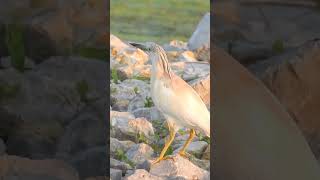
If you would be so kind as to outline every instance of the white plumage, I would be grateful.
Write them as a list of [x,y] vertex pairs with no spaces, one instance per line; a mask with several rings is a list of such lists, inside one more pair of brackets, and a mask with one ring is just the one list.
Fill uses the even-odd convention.
[[172,142],[177,131],[182,128],[190,128],[190,136],[179,153],[181,155],[185,155],[185,150],[192,140],[195,134],[195,130],[199,131],[210,137],[210,113],[200,97],[191,86],[178,76],[173,73],[169,65],[165,51],[159,45],[149,42],[144,44],[130,43],[134,46],[146,51],[152,63],[151,86],[151,93],[152,99],[156,107],[163,113],[166,118],[169,130],[169,137],[158,159],[153,162],[155,163],[165,158],[163,156]]

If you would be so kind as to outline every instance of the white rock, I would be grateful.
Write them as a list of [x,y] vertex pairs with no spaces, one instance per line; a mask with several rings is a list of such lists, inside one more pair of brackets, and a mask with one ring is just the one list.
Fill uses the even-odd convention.
[[133,113],[135,117],[143,117],[150,121],[159,120],[163,120],[161,121],[165,120],[165,118],[161,112],[154,106],[155,107],[147,107],[135,109],[132,113]]
[[[196,156],[201,156],[201,155],[204,151],[208,145],[209,144],[204,141],[194,141],[196,142],[191,142],[189,146],[187,146],[186,152],[193,154]],[[175,154],[179,152],[182,147],[184,143],[184,141],[181,145],[180,143],[180,147],[173,152]]]
[[129,47],[124,49],[118,50],[112,50],[112,57],[121,64],[123,64],[131,66],[141,65],[147,63],[148,61],[148,55],[143,51],[134,47]]
[[171,67],[174,72],[181,77],[186,81],[190,81],[196,79],[207,76],[210,72],[210,65],[209,63],[201,62],[173,62],[175,63],[171,63]]
[[194,164],[202,169],[209,171],[210,171],[210,160],[204,160],[195,158],[191,158],[190,161]]
[[120,138],[121,139],[125,139],[127,135],[127,137],[131,137],[132,139],[136,138],[137,135],[142,134],[146,137],[146,138],[151,139],[154,134],[154,130],[152,125],[149,121],[144,118],[132,118],[120,117],[112,116],[111,119],[111,125],[112,129],[114,129],[116,135],[115,136]]
[[187,44],[186,42],[175,40],[171,40],[169,44],[164,44],[163,47],[165,50],[166,51],[181,51],[186,50],[188,49]]
[[129,160],[130,160],[136,164],[142,163],[146,160],[150,159],[154,153],[153,149],[148,145],[144,143],[140,143],[133,146],[128,150],[126,154]]
[[128,176],[123,179],[128,180],[164,180],[167,178],[163,178],[161,177],[155,176],[146,171],[147,170],[142,169],[138,169],[134,171],[133,174]]
[[128,45],[119,39],[119,38],[112,34],[110,34],[110,48],[123,49],[124,49],[129,47],[129,45]]
[[122,170],[122,173],[124,174],[129,170],[133,168],[128,164],[124,162],[122,162],[118,160],[111,158],[110,159],[110,167],[116,169]]
[[188,160],[178,155],[174,156],[172,156],[174,160],[170,159],[164,160],[152,166],[151,165],[150,174],[151,174],[162,177],[179,177],[187,179],[194,179],[209,180],[210,178],[210,174],[209,172],[198,167]]
[[110,168],[110,180],[121,180],[122,176],[122,171],[118,169],[116,169]]
[[189,82],[189,83],[200,96],[203,101],[206,105],[206,106],[210,106],[210,74],[207,75],[207,76],[196,79]]
[[[180,144],[184,143],[189,137],[189,132],[185,133],[187,134],[177,136],[174,140],[174,142],[176,142]],[[200,140],[199,139],[196,135],[193,139],[193,142],[196,141]]]
[[194,53],[191,51],[184,51],[183,54],[182,52],[178,58],[179,61],[186,62],[196,62],[197,60],[195,57]]
[[206,13],[198,25],[196,29],[193,33],[190,39],[189,38],[188,46],[190,50],[194,50],[204,46],[210,46],[210,13]]
[[116,156],[117,151],[121,150],[121,151],[125,152],[132,147],[135,143],[131,141],[119,141],[118,139],[114,138],[111,137],[110,140],[110,156],[115,158]]
[[[145,82],[141,80],[133,79],[128,79],[126,80],[125,80],[119,84],[117,84],[111,83],[110,87],[111,91],[111,95],[110,96],[111,100],[111,104],[114,110],[123,111],[128,111],[128,107],[131,101],[135,99],[136,102],[138,97],[140,102],[147,100],[146,99],[146,98],[151,96],[150,93],[150,86]],[[137,107],[141,107],[141,105]]]

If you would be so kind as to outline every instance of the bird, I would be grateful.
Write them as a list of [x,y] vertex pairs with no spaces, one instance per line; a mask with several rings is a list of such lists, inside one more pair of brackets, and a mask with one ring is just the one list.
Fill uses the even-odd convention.
[[185,151],[188,146],[196,134],[196,131],[200,132],[210,138],[210,114],[205,104],[195,90],[186,82],[172,71],[165,51],[161,46],[153,42],[138,43],[136,42],[129,42],[129,44],[144,51],[148,55],[152,65],[151,68],[151,76],[150,80],[151,90],[151,97],[154,104],[165,117],[169,133],[169,137],[166,141],[164,146],[158,158],[157,158],[150,164],[154,164],[171,157],[163,157],[173,141],[178,130],[185,128],[190,129],[189,136],[185,143],[178,153],[180,156],[186,157]]

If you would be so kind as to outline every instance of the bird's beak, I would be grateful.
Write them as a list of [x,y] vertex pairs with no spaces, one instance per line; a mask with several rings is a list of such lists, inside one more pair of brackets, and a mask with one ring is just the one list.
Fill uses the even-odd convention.
[[135,47],[145,51],[146,50],[146,46],[145,45],[141,43],[129,42],[129,44]]

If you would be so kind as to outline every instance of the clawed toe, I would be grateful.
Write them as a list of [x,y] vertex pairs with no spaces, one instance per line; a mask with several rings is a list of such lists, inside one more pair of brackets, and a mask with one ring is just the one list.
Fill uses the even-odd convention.
[[151,165],[157,164],[158,163],[163,160],[169,160],[167,159],[175,161],[176,160],[172,157],[168,156],[165,157],[161,158],[158,158],[151,163]]
[[184,151],[180,151],[178,154],[181,156],[185,158],[189,158],[189,154],[188,156]]

